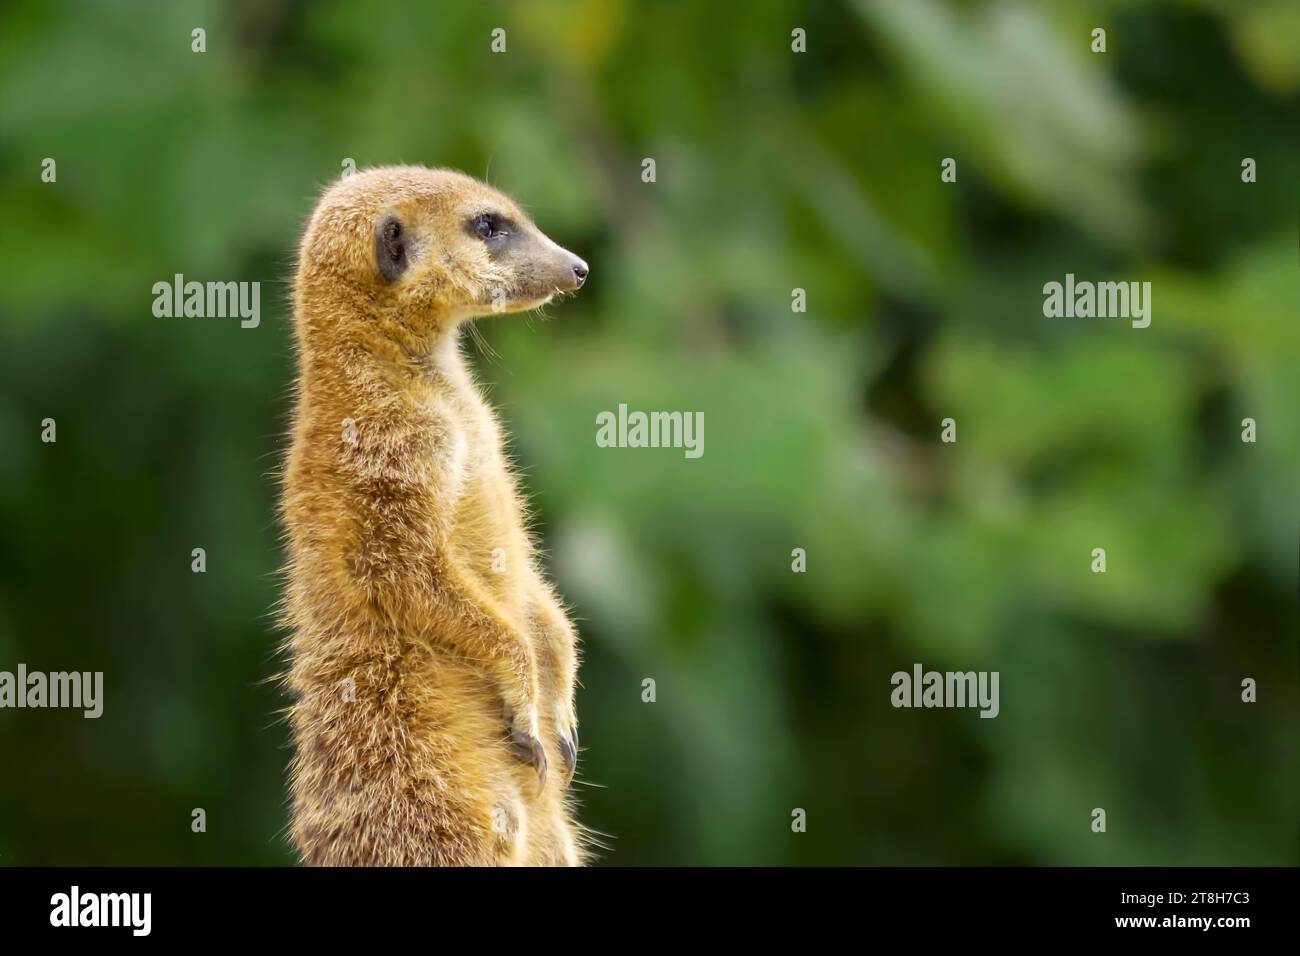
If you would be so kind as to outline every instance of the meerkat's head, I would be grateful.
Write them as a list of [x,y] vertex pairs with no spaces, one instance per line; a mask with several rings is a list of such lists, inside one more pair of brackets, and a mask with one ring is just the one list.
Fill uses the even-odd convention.
[[[479,315],[525,311],[544,304],[557,294],[574,292],[582,286],[588,274],[588,264],[547,237],[512,199],[469,176],[449,170],[414,167],[381,167],[358,172],[335,183],[322,197],[309,223],[300,248],[299,295],[311,301],[343,291],[349,304],[363,306],[370,318],[417,335],[433,333]],[[332,300],[323,310],[339,322],[340,303]]]

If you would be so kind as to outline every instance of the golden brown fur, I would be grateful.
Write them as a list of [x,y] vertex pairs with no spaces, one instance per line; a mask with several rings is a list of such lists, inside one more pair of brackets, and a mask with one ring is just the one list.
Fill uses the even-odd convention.
[[[585,263],[551,243],[506,196],[458,172],[393,166],[356,173],[325,191],[302,239],[294,293],[299,376],[292,446],[285,469],[282,505],[288,552],[284,615],[290,629],[293,839],[307,864],[380,865],[577,864],[584,851],[565,796],[576,747],[576,637],[563,608],[539,571],[496,418],[480,394],[460,354],[458,325],[477,314],[533,308],[558,291],[573,291],[586,275]],[[391,260],[406,271],[389,280],[376,261],[388,254],[375,237],[389,218],[398,220]],[[483,209],[511,224],[507,235],[483,239],[471,231]]]

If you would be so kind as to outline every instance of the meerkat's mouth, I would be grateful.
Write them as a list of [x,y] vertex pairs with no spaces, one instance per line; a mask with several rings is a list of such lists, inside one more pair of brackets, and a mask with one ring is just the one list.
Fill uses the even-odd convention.
[[574,296],[580,287],[575,285],[572,289],[554,288],[547,290],[528,289],[524,290],[515,290],[508,294],[490,295],[487,302],[491,312],[497,314],[506,314],[531,311],[545,306],[558,299]]
[[525,312],[543,307],[548,304],[555,298],[555,294],[552,293],[539,298],[535,298],[521,301],[516,304],[514,311]]

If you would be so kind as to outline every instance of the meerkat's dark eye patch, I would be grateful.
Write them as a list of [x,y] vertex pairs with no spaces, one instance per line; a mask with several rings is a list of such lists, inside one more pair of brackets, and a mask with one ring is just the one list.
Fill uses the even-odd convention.
[[499,214],[491,212],[485,212],[470,219],[466,224],[466,228],[469,233],[485,241],[503,239],[511,235],[515,228],[515,224],[507,218]]
[[376,232],[376,260],[379,271],[389,282],[396,281],[406,270],[408,265],[406,233],[399,219],[391,214],[383,217],[378,224]]

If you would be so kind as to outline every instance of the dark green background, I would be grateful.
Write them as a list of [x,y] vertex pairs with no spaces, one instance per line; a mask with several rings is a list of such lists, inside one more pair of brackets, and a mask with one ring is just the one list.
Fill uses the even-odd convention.
[[[509,427],[553,575],[582,621],[583,821],[606,834],[608,863],[1297,864],[1297,483],[1300,476],[1297,171],[1300,126],[1300,3],[1088,3],[792,2],[250,3],[10,2],[0,22],[0,668],[104,670],[105,715],[0,710],[0,863],[286,863],[286,741],[272,613],[280,555],[274,501],[293,369],[286,301],[297,237],[315,197],[351,157],[360,166],[402,161],[462,168],[517,196],[549,234],[592,263],[587,289],[538,318],[488,318],[476,363]],[[913,665],[1001,672],[1001,715],[890,708],[890,674]],[[1152,281],[1153,324],[1043,318],[1041,286],[1069,272],[1082,279]],[[597,448],[594,416],[623,402],[635,409],[705,412],[705,455]],[[151,286],[180,272],[190,279],[262,282],[262,323],[153,317]],[[1107,548],[1108,573],[1089,573],[1091,548]],[[941,418],[958,420],[957,444],[938,442]],[[1243,677],[1259,681],[1259,703],[1239,701]],[[940,183],[942,158],[958,159],[958,182]],[[790,573],[793,547],[808,549],[808,572]],[[791,53],[791,28],[807,29],[808,53]],[[489,52],[492,28],[507,29],[507,53]],[[193,547],[207,549],[207,574],[190,573]],[[1108,29],[1108,52],[1089,52],[1095,26]],[[1244,416],[1258,421],[1258,443],[1239,441]],[[1108,833],[1091,833],[1092,808],[1108,810]],[[191,808],[206,808],[208,832],[190,832]],[[57,419],[58,443],[39,441],[44,417]],[[192,28],[207,29],[207,53],[190,52]],[[57,183],[40,182],[43,158],[57,159]],[[1245,156],[1258,161],[1258,183],[1240,181]],[[807,290],[808,313],[791,313],[793,288]],[[640,182],[645,156],[657,159],[658,182]],[[790,832],[794,807],[807,810],[807,833]],[[657,703],[640,701],[645,677],[657,680]]]

